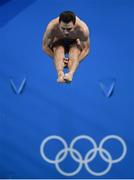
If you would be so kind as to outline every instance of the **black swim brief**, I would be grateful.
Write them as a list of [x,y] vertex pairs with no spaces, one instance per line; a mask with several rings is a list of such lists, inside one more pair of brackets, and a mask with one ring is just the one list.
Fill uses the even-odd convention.
[[82,49],[80,45],[78,45],[76,39],[72,39],[64,38],[65,39],[60,39],[55,42],[50,46],[49,47],[53,52],[53,48],[59,46],[63,46],[65,50],[66,55],[68,53],[69,53],[70,48],[73,47],[77,47],[81,52],[82,50]]

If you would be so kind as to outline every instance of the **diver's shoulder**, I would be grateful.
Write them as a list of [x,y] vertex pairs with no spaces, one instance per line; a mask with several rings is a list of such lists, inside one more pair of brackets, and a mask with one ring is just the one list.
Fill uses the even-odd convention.
[[79,25],[84,27],[88,29],[88,26],[86,22],[78,17],[77,15],[76,18],[76,23]]
[[81,31],[86,32],[84,33],[89,34],[89,28],[87,24],[85,24],[87,23],[82,20],[77,16],[76,17],[76,22],[79,27]]
[[52,29],[57,26],[57,25],[59,21],[59,17],[52,19],[48,24],[48,28],[51,29]]

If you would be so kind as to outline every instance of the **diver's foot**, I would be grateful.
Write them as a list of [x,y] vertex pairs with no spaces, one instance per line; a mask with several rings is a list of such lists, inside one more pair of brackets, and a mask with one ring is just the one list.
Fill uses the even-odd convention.
[[61,83],[65,83],[64,76],[64,72],[63,71],[59,71],[58,74],[57,82]]
[[67,82],[71,82],[73,78],[73,75],[70,71],[68,74],[67,72],[64,76],[64,80]]

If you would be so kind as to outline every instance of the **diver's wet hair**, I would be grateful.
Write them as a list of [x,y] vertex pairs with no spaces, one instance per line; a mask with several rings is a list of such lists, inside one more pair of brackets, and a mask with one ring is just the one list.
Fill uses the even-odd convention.
[[76,21],[76,15],[71,11],[65,11],[63,12],[59,15],[59,24],[62,20],[62,22],[67,23],[71,22],[72,21],[74,25]]

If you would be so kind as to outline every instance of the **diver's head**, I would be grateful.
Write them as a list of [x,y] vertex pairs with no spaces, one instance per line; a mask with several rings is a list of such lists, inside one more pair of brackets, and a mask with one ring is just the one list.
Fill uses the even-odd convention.
[[71,11],[65,11],[61,13],[59,17],[59,27],[62,32],[65,36],[68,36],[69,35],[71,31],[73,31],[75,26],[76,20],[76,15]]

